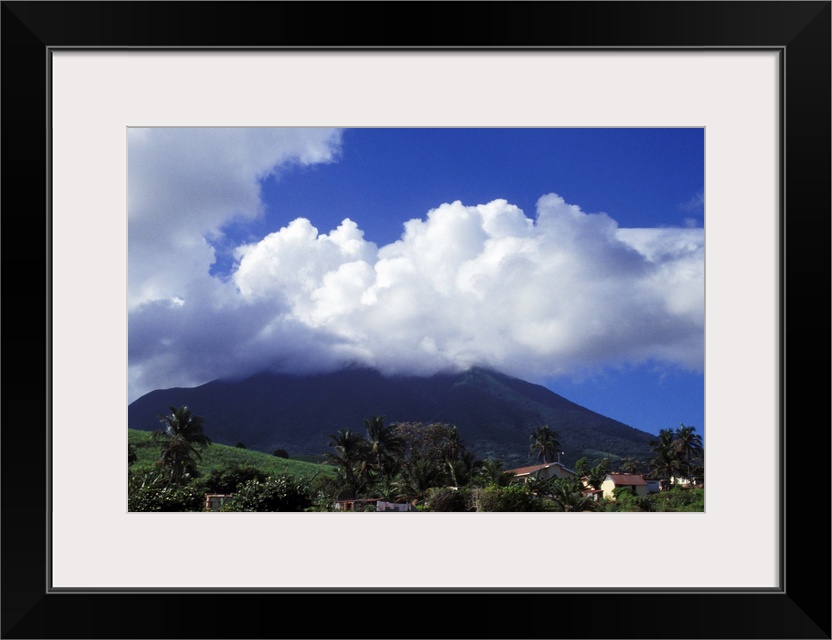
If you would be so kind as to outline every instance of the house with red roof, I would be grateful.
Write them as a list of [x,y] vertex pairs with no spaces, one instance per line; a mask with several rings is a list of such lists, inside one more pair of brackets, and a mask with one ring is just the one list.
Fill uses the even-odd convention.
[[602,483],[600,488],[605,499],[615,499],[615,489],[622,487],[628,487],[632,488],[637,496],[642,497],[648,495],[648,483],[642,475],[638,474],[612,472],[607,474],[605,479]]

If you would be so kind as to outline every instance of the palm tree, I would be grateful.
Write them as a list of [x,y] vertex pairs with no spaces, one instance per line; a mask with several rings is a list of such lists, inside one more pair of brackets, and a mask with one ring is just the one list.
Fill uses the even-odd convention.
[[160,467],[169,471],[168,482],[172,484],[178,483],[189,476],[194,477],[198,475],[197,461],[202,458],[197,448],[203,449],[211,444],[211,440],[204,434],[204,418],[192,414],[191,410],[187,406],[177,407],[170,406],[170,414],[157,416],[164,427],[153,433],[153,439],[163,443],[163,448],[159,460],[155,463]]
[[193,415],[191,411],[186,405],[178,408],[169,406],[170,414],[157,416],[164,427],[155,433],[162,434],[172,437],[181,437],[191,444],[203,447],[211,444],[211,440],[204,434],[204,418]]
[[618,466],[619,472],[636,474],[641,466],[641,464],[638,459],[633,456],[627,456],[622,458]]
[[556,478],[548,478],[535,474],[528,477],[525,481],[525,487],[528,492],[533,495],[541,498],[546,497],[550,497],[552,492],[554,482]]
[[673,476],[678,475],[680,467],[680,463],[679,459],[673,431],[669,429],[662,429],[659,433],[659,439],[649,443],[655,455],[650,465],[651,473],[655,474],[662,481],[669,483]]
[[549,496],[557,506],[559,511],[570,512],[575,512],[596,511],[598,506],[593,497],[583,494],[583,487],[580,481],[569,479],[554,479],[551,484]]
[[369,453],[376,471],[380,478],[388,478],[394,474],[404,454],[404,440],[391,428],[385,425],[383,416],[375,416],[364,421],[368,437]]
[[174,436],[163,449],[156,465],[170,472],[166,482],[170,484],[176,484],[189,477],[195,477],[199,475],[197,463],[201,458],[199,452],[183,438]]
[[696,463],[697,459],[701,458],[704,450],[701,436],[695,433],[695,427],[691,426],[686,426],[682,423],[675,431],[675,446],[680,463],[687,478],[692,480],[693,472],[693,468]]
[[476,476],[479,469],[482,465],[481,461],[477,459],[475,455],[467,450],[463,450],[461,455],[456,459],[447,459],[445,462],[447,474],[451,485],[458,487],[470,484]]
[[587,481],[590,486],[597,490],[600,490],[602,484],[605,480],[610,470],[610,463],[608,458],[604,458],[595,466],[588,470],[587,477]]
[[462,454],[466,453],[465,447],[457,429],[457,427],[452,425],[448,434],[448,446],[446,454],[450,462],[455,462]]
[[547,426],[545,425],[539,427],[531,434],[530,438],[532,442],[530,448],[530,455],[535,454],[538,460],[542,460],[543,463],[554,461],[561,448],[558,434]]
[[504,470],[502,462],[499,460],[490,458],[481,462],[477,472],[477,481],[483,485],[494,484],[500,486],[505,486],[510,483],[512,476]]
[[441,462],[427,458],[418,458],[409,461],[403,466],[401,475],[397,479],[395,484],[399,497],[411,501],[424,499],[429,489],[446,485],[448,481],[447,473]]
[[366,469],[366,454],[368,447],[367,441],[359,434],[348,429],[346,430],[338,430],[337,434],[330,435],[330,445],[335,451],[325,453],[327,461],[338,466],[341,470],[344,486],[356,497],[362,485]]

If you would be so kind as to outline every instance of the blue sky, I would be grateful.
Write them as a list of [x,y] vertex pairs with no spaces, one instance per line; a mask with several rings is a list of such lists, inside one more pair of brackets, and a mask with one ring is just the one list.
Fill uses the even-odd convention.
[[131,129],[129,139],[129,400],[156,388],[193,385],[269,367],[282,371],[312,372],[359,361],[392,373],[423,373],[480,364],[541,384],[580,404],[648,432],[689,423],[704,433],[704,130],[684,129]]

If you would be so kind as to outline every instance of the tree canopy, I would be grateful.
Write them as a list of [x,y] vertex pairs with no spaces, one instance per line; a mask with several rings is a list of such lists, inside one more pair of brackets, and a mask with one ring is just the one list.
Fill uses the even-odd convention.
[[159,420],[163,426],[154,433],[154,439],[162,443],[162,451],[156,465],[167,473],[167,481],[172,484],[178,483],[189,477],[195,477],[199,474],[197,463],[201,458],[199,450],[211,445],[211,440],[204,432],[204,419],[193,414],[187,406],[175,407],[171,406],[168,414],[158,416]]
[[544,463],[555,461],[561,448],[560,438],[558,434],[547,425],[542,425],[535,430],[530,436],[531,443],[530,448],[530,455],[534,455],[538,460]]

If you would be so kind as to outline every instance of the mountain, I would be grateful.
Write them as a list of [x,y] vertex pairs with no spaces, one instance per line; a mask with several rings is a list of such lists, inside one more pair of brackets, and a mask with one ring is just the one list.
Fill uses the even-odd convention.
[[594,461],[607,456],[613,461],[629,454],[645,461],[652,455],[648,442],[656,437],[578,405],[543,387],[490,370],[475,368],[463,373],[442,373],[426,377],[408,376],[386,377],[374,370],[359,368],[308,376],[262,373],[240,380],[216,380],[194,388],[175,388],[152,391],[128,405],[128,425],[130,429],[155,430],[160,426],[157,416],[172,406],[188,405],[195,414],[205,418],[205,432],[215,442],[226,444],[244,443],[248,448],[268,452],[281,447],[293,455],[318,455],[328,450],[329,435],[343,428],[365,433],[364,420],[372,416],[384,416],[386,424],[401,422],[438,422],[455,424],[466,447],[481,458],[494,457],[502,460],[507,468],[529,464],[529,436],[534,429],[546,423],[559,434],[564,454],[560,460],[569,466],[583,455]]

